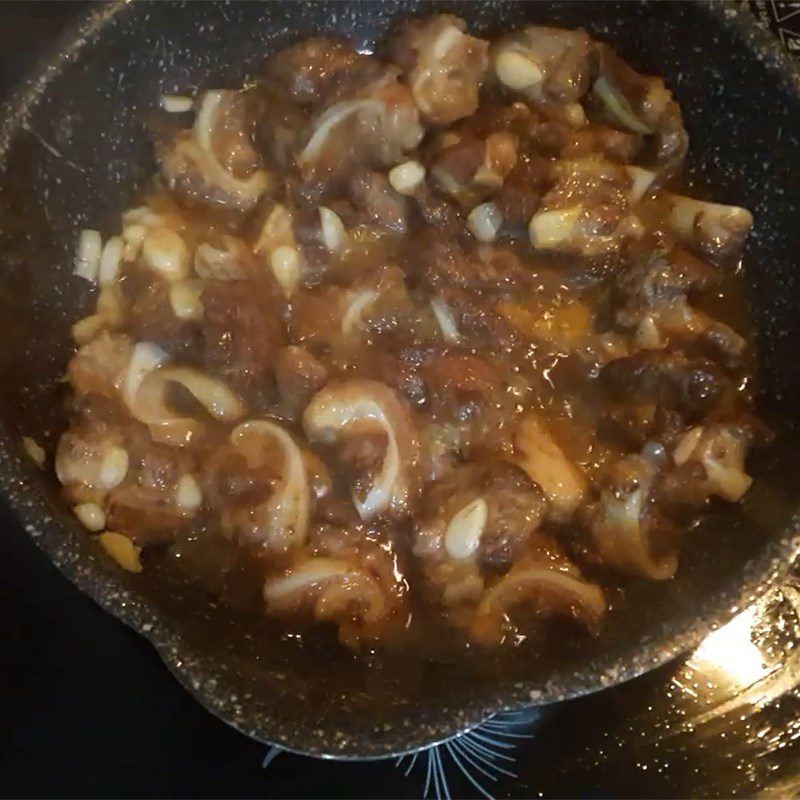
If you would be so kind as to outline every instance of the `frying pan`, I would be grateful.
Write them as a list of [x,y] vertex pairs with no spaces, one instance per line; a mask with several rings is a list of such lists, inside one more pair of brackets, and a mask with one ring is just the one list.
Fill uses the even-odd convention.
[[[665,76],[681,104],[692,141],[687,171],[695,193],[712,186],[714,199],[749,207],[757,221],[744,259],[759,353],[759,410],[776,432],[775,441],[752,459],[753,488],[742,503],[716,512],[688,539],[676,578],[664,583],[632,581],[601,637],[593,639],[564,630],[544,647],[525,646],[491,655],[468,650],[459,655],[352,653],[323,637],[299,641],[283,636],[269,621],[231,612],[170,573],[169,564],[152,563],[139,577],[120,572],[60,504],[52,469],[38,470],[24,454],[20,437],[31,436],[51,451],[63,425],[61,376],[70,353],[69,325],[88,308],[90,297],[81,281],[70,276],[77,231],[89,225],[109,234],[155,167],[144,124],[162,93],[220,86],[240,87],[274,48],[320,31],[340,33],[366,49],[402,16],[431,10],[419,3],[137,3],[94,6],[52,53],[41,53],[38,67],[0,115],[0,495],[67,578],[113,614],[148,638],[180,682],[214,713],[249,736],[317,756],[370,758],[411,751],[471,728],[500,709],[562,700],[623,681],[659,665],[687,648],[777,578],[796,549],[800,466],[796,420],[800,401],[800,269],[800,181],[796,180],[800,140],[800,83],[766,34],[732,4],[635,3],[447,3],[477,31],[502,30],[530,22],[579,27],[612,44],[636,68]],[[36,42],[36,31],[19,30],[20,41]]]

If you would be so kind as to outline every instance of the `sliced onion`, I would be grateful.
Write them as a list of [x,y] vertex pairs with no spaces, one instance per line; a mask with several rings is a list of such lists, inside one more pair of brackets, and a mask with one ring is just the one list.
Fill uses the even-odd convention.
[[399,512],[405,512],[412,495],[412,479],[408,472],[414,468],[418,460],[419,443],[416,432],[407,410],[390,388],[384,384],[366,379],[356,379],[336,385],[330,384],[314,396],[304,412],[303,423],[308,438],[313,441],[332,442],[348,436],[348,428],[352,431],[375,429],[385,432],[387,439],[386,452],[380,469],[364,499],[354,495],[353,502],[362,519],[370,519],[389,509]]
[[244,415],[246,409],[241,400],[221,381],[190,367],[163,367],[149,373],[142,381],[130,406],[131,412],[136,419],[149,426],[154,439],[178,446],[188,444],[202,423],[194,418],[179,416],[169,408],[167,394],[170,383],[179,383],[215,418],[224,422],[232,422]]
[[248,438],[257,437],[271,439],[279,444],[283,452],[283,462],[281,468],[281,482],[268,502],[266,511],[271,524],[276,527],[275,533],[282,538],[287,537],[291,546],[300,546],[304,544],[307,536],[311,507],[311,497],[305,459],[302,452],[290,434],[274,423],[264,420],[255,420],[242,423],[232,431],[230,438],[234,445],[242,446]]
[[163,364],[167,359],[167,354],[157,345],[151,342],[139,342],[134,346],[122,385],[123,398],[130,409],[134,407],[137,393],[144,378]]
[[602,74],[596,79],[593,89],[611,114],[620,124],[632,131],[646,135],[652,135],[655,131],[643,121],[637,117],[624,95],[615,88]]
[[315,160],[326,144],[328,137],[338,125],[352,115],[367,112],[380,116],[384,110],[384,104],[374,99],[362,99],[345,101],[330,107],[315,122],[313,132],[308,142],[296,159],[298,165],[302,167]]
[[267,581],[264,588],[264,597],[268,605],[284,603],[290,597],[334,578],[339,578],[351,572],[351,567],[347,562],[337,559],[319,557],[309,559],[293,570],[285,577]]
[[209,179],[229,194],[237,198],[245,205],[252,205],[267,189],[269,182],[269,175],[264,170],[257,170],[245,178],[237,178],[222,166],[213,150],[211,139],[217,115],[225,97],[225,91],[206,91],[200,102],[193,130],[195,140],[199,146],[203,156],[199,166],[204,167]]
[[373,290],[364,290],[354,294],[347,307],[342,317],[341,324],[341,332],[346,336],[352,335],[363,323],[362,315],[375,300],[377,296],[377,292]]

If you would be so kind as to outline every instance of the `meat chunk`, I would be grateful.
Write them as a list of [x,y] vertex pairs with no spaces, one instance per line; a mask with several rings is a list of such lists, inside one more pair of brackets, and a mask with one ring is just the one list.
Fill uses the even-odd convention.
[[416,147],[422,138],[423,130],[419,122],[419,113],[414,103],[409,89],[400,83],[393,72],[388,71],[362,86],[349,87],[342,97],[316,117],[305,134],[305,144],[296,159],[305,178],[314,178],[325,182],[336,181],[361,166],[374,168],[396,164],[403,160],[404,154]]
[[295,101],[304,106],[318,107],[324,104],[343,83],[376,76],[380,69],[380,63],[372,57],[360,54],[347,42],[323,36],[310,38],[279,51],[268,59],[264,73],[263,84],[278,87]]
[[550,165],[545,159],[533,157],[521,158],[508,175],[495,199],[502,216],[506,233],[515,238],[524,236],[531,218],[535,214],[550,186]]
[[117,398],[133,349],[133,344],[128,336],[121,334],[113,335],[103,331],[96,339],[80,348],[69,364],[67,378],[77,395],[97,394],[107,398]]
[[630,268],[620,271],[616,277],[617,286],[625,304],[618,314],[618,322],[625,325],[637,321],[641,312],[686,296],[691,292],[708,289],[719,283],[719,275],[712,267],[679,248],[674,248],[667,252],[651,251],[634,263]]
[[157,142],[156,152],[162,175],[168,187],[177,195],[189,203],[221,207],[235,213],[244,213],[252,209],[270,184],[270,176],[261,168],[261,162],[250,141],[243,96],[234,91],[212,91],[204,94],[200,101],[194,126],[191,130],[180,132],[170,139]]
[[717,366],[703,359],[690,359],[678,352],[654,349],[642,351],[634,355],[612,361],[603,368],[600,374],[601,383],[610,390],[613,396],[631,401],[642,400],[654,403],[679,412],[689,421],[700,419],[726,398],[725,394],[731,388]]
[[429,593],[448,608],[474,604],[480,599],[487,577],[505,572],[526,552],[531,537],[543,520],[547,503],[539,487],[530,481],[520,469],[503,462],[489,462],[481,466],[472,465],[453,469],[441,480],[430,484],[423,501],[423,509],[416,522],[413,553],[421,562]]
[[384,333],[394,329],[411,313],[412,308],[403,273],[398,267],[386,266],[354,282],[350,288],[327,286],[320,290],[301,294],[292,305],[290,324],[291,337],[294,341],[314,350],[323,350],[348,357],[348,351],[364,339],[366,332]]
[[91,502],[103,507],[108,493],[121,484],[128,472],[129,460],[124,433],[119,424],[111,419],[104,413],[92,413],[98,406],[89,406],[86,410],[59,439],[55,460],[56,474],[70,503]]
[[596,69],[596,58],[595,45],[583,30],[572,31],[542,26],[528,26],[499,41],[493,48],[492,59],[495,75],[501,84],[512,91],[520,93],[529,100],[541,104],[573,105],[580,101],[588,89]]
[[630,67],[608,45],[600,45],[598,49],[599,55],[599,74],[593,85],[593,95],[611,124],[654,138],[656,145],[656,160],[662,177],[672,175],[680,168],[688,149],[689,139],[683,124],[680,108],[660,78],[640,74]]
[[701,507],[706,504],[711,496],[721,497],[729,502],[738,502],[751,487],[752,479],[747,473],[745,465],[747,453],[751,446],[767,435],[763,426],[746,417],[735,421],[697,426],[685,431],[674,447],[672,458],[676,468],[666,475],[658,487],[658,497],[667,507],[680,509]]
[[407,229],[407,199],[392,188],[386,176],[381,173],[370,171],[363,171],[353,176],[350,182],[349,189],[350,198],[355,208],[362,212],[366,222],[396,233],[405,233]]
[[129,272],[124,283],[125,294],[131,297],[127,323],[131,333],[139,342],[144,340],[155,342],[166,352],[175,356],[191,354],[197,349],[199,334],[196,326],[176,314],[171,301],[172,287],[159,279],[154,281],[139,273],[138,280]]
[[205,357],[209,363],[241,391],[246,391],[263,382],[271,375],[274,360],[285,339],[284,326],[280,311],[281,301],[276,292],[248,281],[223,282],[210,280],[205,287],[202,298],[204,308],[203,331],[205,342]]
[[594,544],[603,562],[620,571],[644,575],[652,579],[661,580],[671,577],[677,566],[674,529],[661,514],[656,506],[654,488],[659,472],[660,464],[644,456],[628,455],[612,464],[604,477],[599,502],[590,508],[587,514]]
[[435,154],[431,168],[431,176],[437,188],[466,207],[472,206],[499,189],[518,161],[518,142],[516,136],[508,131],[498,131],[479,138],[469,133],[457,136],[459,140],[445,147]]
[[406,23],[400,36],[392,42],[391,53],[394,61],[401,66],[424,121],[436,125],[446,125],[473,114],[478,107],[479,93],[488,65],[488,43],[466,34],[466,22],[448,13]]
[[635,330],[634,342],[637,346],[652,349],[674,344],[691,349],[719,361],[725,366],[731,368],[740,366],[745,349],[745,339],[727,325],[712,318],[689,304],[689,294],[704,290],[719,283],[720,276],[713,268],[679,248],[673,248],[668,254],[650,254],[631,268],[619,271],[616,282],[622,305],[616,312],[616,323],[622,327]]
[[203,504],[203,497],[196,477],[197,461],[189,450],[154,444],[145,428],[135,428],[129,435],[126,442],[129,455],[129,468],[124,481],[110,492],[107,502],[107,524],[110,530],[125,531],[139,546],[173,541],[184,527],[188,526]]
[[484,594],[469,623],[469,633],[472,639],[486,646],[495,646],[508,639],[515,640],[520,629],[519,618],[514,612],[524,605],[526,619],[546,620],[555,617],[570,619],[582,625],[592,634],[598,633],[606,612],[606,602],[602,591],[597,585],[586,580],[577,567],[564,554],[555,541],[546,536],[537,536],[527,555],[519,560],[507,574],[494,581]]
[[643,226],[630,207],[632,180],[628,172],[618,165],[587,158],[557,163],[555,174],[556,182],[543,198],[540,207],[530,220],[529,232],[532,245],[537,249],[579,254],[585,256],[603,256],[619,250],[625,242],[643,236]]
[[578,507],[583,501],[587,491],[587,481],[579,467],[566,454],[541,416],[529,411],[518,425],[514,439],[516,461],[532,481],[540,486],[549,503],[549,517],[556,522],[563,523],[570,520]]
[[421,374],[426,387],[432,417],[440,424],[448,427],[454,450],[463,457],[473,456],[479,452],[505,452],[510,450],[510,438],[511,434],[508,418],[511,412],[511,401],[501,372],[488,361],[469,355],[459,355],[451,354],[432,359],[422,366]]
[[522,264],[519,257],[509,248],[486,244],[469,253],[455,240],[436,239],[421,247],[415,259],[424,271],[424,279],[434,290],[449,286],[473,291],[490,290],[500,291],[526,288],[531,282],[533,273]]
[[334,501],[320,509],[320,522],[311,530],[307,552],[282,574],[269,576],[264,587],[264,597],[268,614],[281,617],[301,615],[310,611],[315,620],[333,622],[337,626],[340,641],[353,648],[370,639],[390,637],[393,627],[402,626],[408,589],[399,555],[394,545],[390,530],[374,524],[364,524],[354,513],[352,506]]
[[275,358],[274,368],[277,386],[284,409],[291,418],[297,418],[315,393],[323,387],[328,377],[328,370],[322,363],[302,347],[288,346],[278,351]]

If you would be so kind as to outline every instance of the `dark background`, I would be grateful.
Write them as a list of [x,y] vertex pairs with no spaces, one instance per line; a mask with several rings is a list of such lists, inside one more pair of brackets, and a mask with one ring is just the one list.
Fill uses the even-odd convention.
[[[245,738],[211,716],[180,688],[145,641],[101,610],[62,577],[4,509],[0,512],[0,794],[11,796],[173,796],[330,797],[421,796],[425,775],[419,768],[407,777],[389,761],[367,764],[334,764],[282,754],[264,770],[261,765],[268,748]],[[496,796],[530,796],[539,792],[557,796],[749,796],[765,790],[775,797],[798,796],[800,693],[800,668],[783,655],[774,662],[784,665],[782,688],[759,706],[743,699],[747,712],[715,716],[716,726],[682,737],[675,734],[674,720],[686,711],[674,694],[692,662],[677,662],[623,687],[548,710],[530,729],[534,739],[521,741],[516,753],[518,778],[505,778],[492,789]],[[21,19],[34,17],[38,32],[37,53],[45,42],[54,42],[70,19],[83,11],[86,3],[0,3],[0,98],[36,64],[36,57],[16,33]],[[800,3],[751,3],[752,9],[771,22],[787,47],[800,39]],[[765,620],[780,620],[785,632],[785,612],[764,613]],[[797,642],[784,636],[778,645],[787,654]],[[454,795],[473,790],[455,780],[451,785]],[[694,689],[706,679],[694,671]]]

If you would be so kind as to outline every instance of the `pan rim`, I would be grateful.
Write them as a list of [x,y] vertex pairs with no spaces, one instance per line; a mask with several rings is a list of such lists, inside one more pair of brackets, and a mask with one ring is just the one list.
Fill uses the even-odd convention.
[[[544,705],[588,694],[631,679],[664,664],[699,643],[702,637],[723,623],[752,600],[755,592],[765,592],[777,583],[795,559],[800,545],[800,511],[777,540],[771,543],[741,571],[734,586],[713,601],[713,608],[699,621],[664,625],[657,639],[640,641],[641,651],[635,663],[626,669],[593,673],[591,682],[577,683],[568,693],[549,683],[535,687],[525,684],[503,691],[504,702],[482,701],[454,719],[454,725],[440,725],[435,734],[414,739],[417,733],[404,737],[408,744],[399,744],[405,729],[398,727],[395,742],[388,749],[366,743],[363,738],[346,741],[341,749],[326,748],[324,741],[298,742],[298,736],[285,735],[280,731],[269,733],[263,725],[249,726],[233,719],[214,693],[206,694],[196,684],[196,676],[190,666],[178,665],[170,652],[171,642],[186,640],[171,624],[159,620],[147,599],[120,588],[119,574],[96,559],[77,558],[57,545],[59,537],[63,539],[66,525],[42,491],[30,483],[31,467],[22,460],[16,440],[4,422],[0,420],[0,496],[29,535],[54,564],[84,594],[151,643],[170,672],[188,692],[210,712],[245,735],[292,752],[328,759],[371,760],[411,753],[471,729],[496,713],[532,705]],[[128,3],[120,0],[92,9],[60,38],[56,53],[46,54],[0,110],[0,155],[20,125],[24,125],[28,109],[40,102],[50,81]],[[783,80],[794,94],[800,94],[800,69],[756,20],[721,1],[702,4],[723,24],[736,27],[740,36],[753,39],[747,46],[763,51],[771,58],[767,67]]]

